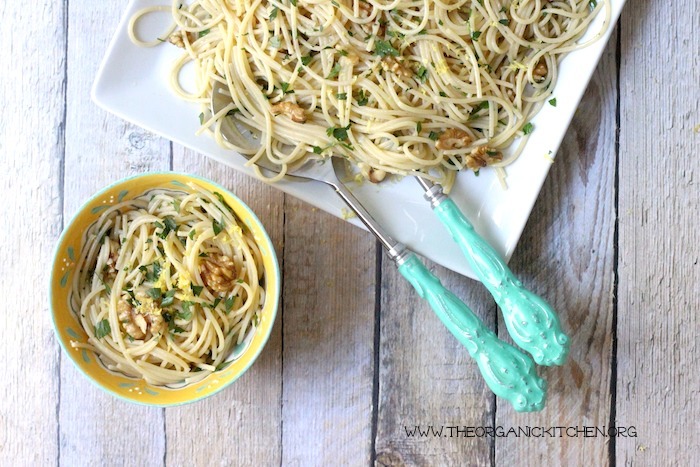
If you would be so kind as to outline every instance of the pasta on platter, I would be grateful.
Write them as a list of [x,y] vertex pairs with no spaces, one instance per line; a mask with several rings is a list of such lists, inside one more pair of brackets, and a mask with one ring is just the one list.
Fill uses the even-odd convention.
[[[579,41],[598,12],[605,11],[602,30],[610,25],[610,0],[333,0],[200,0],[185,4],[177,0],[169,7],[150,7],[135,14],[128,29],[134,43],[146,46],[168,41],[185,50],[173,67],[170,83],[179,97],[201,104],[202,132],[210,129],[219,144],[257,160],[265,157],[278,166],[282,175],[290,168],[311,158],[344,157],[353,162],[367,179],[380,182],[387,174],[421,175],[450,188],[456,172],[467,168],[477,173],[483,167],[494,166],[503,178],[503,168],[517,159],[533,126],[530,120],[549,99],[557,78],[558,61],[567,53],[586,44]],[[157,9],[170,11],[174,25],[158,41],[141,41],[135,29],[140,17]],[[228,141],[220,134],[223,119],[233,119],[238,126],[252,130],[259,138]],[[223,84],[232,98],[229,106],[213,115],[208,111],[214,82]],[[190,90],[181,83],[183,66],[194,64],[194,83]],[[589,42],[601,36],[601,30]]]

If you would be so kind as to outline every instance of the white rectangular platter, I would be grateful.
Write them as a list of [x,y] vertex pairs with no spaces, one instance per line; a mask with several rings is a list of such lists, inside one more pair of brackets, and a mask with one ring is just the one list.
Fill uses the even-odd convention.
[[[546,105],[532,121],[535,128],[526,145],[523,155],[513,164],[507,167],[507,189],[503,188],[492,171],[484,169],[478,178],[470,172],[460,173],[450,195],[474,225],[477,231],[508,260],[512,255],[560,144],[625,2],[613,0],[611,22],[597,42],[565,57],[561,64],[558,81],[552,96],[557,98],[557,107]],[[124,13],[96,77],[92,93],[93,100],[104,109],[148,130],[253,176],[253,170],[244,166],[245,158],[235,153],[222,149],[207,135],[197,136],[199,108],[195,105],[178,99],[170,89],[168,82],[170,71],[181,50],[167,44],[151,48],[142,48],[133,44],[127,34],[127,23],[135,12],[149,5],[168,3],[149,0],[132,0]],[[462,253],[432,212],[415,180],[408,178],[375,185],[368,183],[349,187],[376,219],[392,236],[420,254],[448,268],[470,277],[475,277]],[[320,183],[284,181],[274,184],[280,189],[325,211],[360,226],[358,219],[347,216],[348,210],[330,188]],[[165,14],[160,25],[156,17],[142,26],[157,32],[143,37],[155,37],[168,23]],[[599,33],[603,27],[603,14],[599,14],[584,39]]]

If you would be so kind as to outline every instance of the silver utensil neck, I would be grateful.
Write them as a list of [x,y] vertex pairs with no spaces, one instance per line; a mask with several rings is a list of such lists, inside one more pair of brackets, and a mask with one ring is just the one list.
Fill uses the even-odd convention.
[[430,182],[420,177],[416,177],[417,181],[425,191],[424,195],[425,199],[431,203],[432,208],[436,207],[444,201],[447,197],[444,193],[441,186]]
[[404,264],[412,252],[406,246],[401,243],[396,242],[391,248],[386,248],[387,255],[393,260],[397,267],[399,267]]

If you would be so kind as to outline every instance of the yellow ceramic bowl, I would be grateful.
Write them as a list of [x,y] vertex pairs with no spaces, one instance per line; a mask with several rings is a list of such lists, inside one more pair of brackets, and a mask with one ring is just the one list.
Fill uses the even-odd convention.
[[[64,230],[58,242],[50,282],[50,304],[56,335],[63,349],[79,370],[100,388],[122,399],[140,404],[158,406],[173,406],[197,401],[214,394],[231,384],[251,366],[263,348],[271,332],[276,315],[280,296],[280,272],[274,248],[263,226],[252,210],[237,197],[213,182],[195,176],[166,172],[145,174],[119,181],[96,194],[82,206]],[[92,351],[72,348],[70,341],[87,341],[87,335],[84,331],[77,316],[71,310],[69,304],[70,285],[74,275],[75,260],[79,257],[83,232],[98,219],[104,209],[114,203],[136,197],[151,189],[160,188],[193,192],[188,186],[188,181],[213,192],[219,192],[233,209],[238,218],[248,226],[259,246],[263,256],[266,295],[258,326],[253,332],[252,339],[246,339],[243,344],[232,351],[238,355],[228,366],[211,374],[201,381],[176,389],[150,385],[143,380],[126,377],[106,369]]]

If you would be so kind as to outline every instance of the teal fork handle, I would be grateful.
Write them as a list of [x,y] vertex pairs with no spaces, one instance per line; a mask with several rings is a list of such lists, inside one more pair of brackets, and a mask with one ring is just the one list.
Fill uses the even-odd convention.
[[480,236],[476,233],[473,227],[452,200],[444,196],[433,202],[433,209],[442,223],[447,229],[464,254],[475,273],[490,292],[501,309],[506,326],[515,343],[532,355],[537,363],[543,365],[562,365],[566,360],[569,350],[570,340],[562,330],[556,313],[544,299],[524,288],[495,250]]
[[440,281],[427,269],[413,253],[409,253],[399,266],[399,271],[411,284],[422,298],[428,302],[436,314],[448,329],[468,351],[476,361],[484,379],[491,390],[498,396],[510,401],[516,411],[521,412],[540,411],[544,406],[546,391],[546,382],[537,375],[535,365],[531,358],[516,348],[502,341],[460,300],[442,285]]

